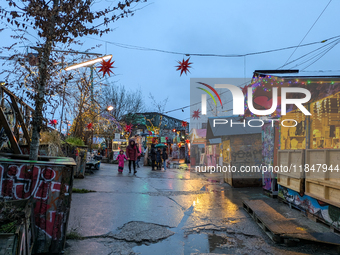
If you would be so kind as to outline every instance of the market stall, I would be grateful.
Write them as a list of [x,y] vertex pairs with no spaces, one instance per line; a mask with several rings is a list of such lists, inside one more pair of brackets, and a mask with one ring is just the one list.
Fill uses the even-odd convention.
[[[207,132],[207,143],[214,143],[220,139],[219,145],[217,146],[219,149],[219,153],[218,158],[222,157],[222,160],[216,158],[213,162],[207,160],[206,165],[215,165],[218,163],[222,163],[221,167],[231,167],[230,170],[223,171],[225,174],[225,181],[233,187],[248,187],[261,186],[262,182],[262,175],[260,167],[262,160],[262,140],[261,135],[262,131],[261,127],[252,127],[242,124],[254,118],[228,117],[213,117],[208,119]],[[210,149],[207,145],[207,155],[216,154],[216,146]],[[241,123],[236,126],[230,128],[230,123]],[[214,120],[218,119],[220,124],[214,124]]]
[[[329,225],[334,229],[340,230],[340,149],[340,76],[316,76],[310,75],[300,76],[296,73],[274,75],[266,73],[255,73],[253,81],[253,100],[257,109],[261,109],[265,101],[271,101],[272,87],[301,87],[307,89],[311,95],[311,99],[303,105],[312,115],[305,115],[293,105],[287,105],[287,112],[286,116],[281,116],[281,105],[279,100],[277,109],[270,117],[279,118],[279,149],[277,153],[277,166],[282,168],[277,173],[279,188],[278,195],[280,199],[301,210],[315,218]],[[289,96],[299,98],[296,94]],[[279,91],[278,98],[282,97]]]

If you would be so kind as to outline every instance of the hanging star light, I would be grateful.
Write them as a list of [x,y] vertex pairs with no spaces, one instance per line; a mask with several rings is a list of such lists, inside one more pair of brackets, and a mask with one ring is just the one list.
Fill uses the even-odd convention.
[[93,128],[93,124],[91,123],[90,122],[87,126],[87,129],[92,129]]
[[201,112],[200,112],[199,108],[198,110],[194,111],[192,117],[193,119],[197,118],[197,119],[201,117],[199,116]]
[[106,61],[103,59],[100,66],[99,65],[100,69],[99,72],[103,72],[103,77],[104,77],[106,73],[110,76],[110,71],[113,75],[114,74],[111,69],[111,68],[115,68],[112,66],[115,61],[110,62],[112,58],[111,58]]
[[132,129],[132,124],[128,125],[126,125],[124,129],[124,130],[126,133],[130,133]]
[[188,125],[188,123],[184,121],[182,121],[182,127],[187,127]]
[[180,61],[178,61],[179,65],[175,67],[177,67],[176,71],[181,70],[180,77],[184,71],[186,75],[188,71],[189,73],[191,72],[187,69],[192,67],[189,66],[193,63],[189,63],[189,61],[190,57],[186,60],[184,60],[184,57],[182,62]]
[[51,125],[55,127],[57,124],[57,120],[55,119],[51,120],[50,119],[49,125]]

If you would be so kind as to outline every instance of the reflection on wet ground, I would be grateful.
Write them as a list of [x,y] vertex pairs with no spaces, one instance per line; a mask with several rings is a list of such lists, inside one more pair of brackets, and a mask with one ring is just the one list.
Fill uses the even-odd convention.
[[[337,254],[333,247],[311,244],[294,247],[287,247],[275,244],[269,239],[242,208],[242,199],[264,199],[268,204],[277,206],[277,201],[263,195],[260,188],[233,189],[218,178],[202,175],[185,170],[171,169],[165,171],[150,171],[149,167],[140,168],[136,176],[125,173],[118,175],[115,165],[102,164],[100,170],[82,180],[75,180],[74,187],[94,190],[98,192],[85,194],[73,194],[69,225],[69,229],[78,233],[83,236],[85,240],[68,240],[68,247],[64,254],[143,254],[147,255],[170,254],[202,254],[206,253],[225,254]],[[302,217],[300,213],[291,209],[282,203],[279,207],[283,215],[298,219],[301,224],[309,225],[306,228],[330,231]]]

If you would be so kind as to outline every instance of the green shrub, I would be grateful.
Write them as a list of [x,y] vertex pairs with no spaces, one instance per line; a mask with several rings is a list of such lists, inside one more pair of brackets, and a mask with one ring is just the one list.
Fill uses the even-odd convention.
[[68,137],[65,141],[70,144],[72,145],[79,146],[83,146],[85,145],[83,140],[81,138],[75,137]]

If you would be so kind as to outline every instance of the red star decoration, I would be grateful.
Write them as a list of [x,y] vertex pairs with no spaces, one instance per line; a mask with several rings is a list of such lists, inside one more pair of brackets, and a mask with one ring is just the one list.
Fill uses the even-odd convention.
[[152,138],[152,143],[156,143],[157,142],[157,138],[155,137]]
[[103,72],[103,77],[104,77],[106,73],[110,76],[110,71],[113,75],[114,74],[111,69],[111,68],[115,68],[112,66],[115,61],[110,62],[112,58],[108,59],[110,60],[105,61],[104,59],[102,60],[99,72]]
[[129,133],[130,131],[131,133],[132,127],[131,123],[130,125],[126,125],[125,128],[125,132]]
[[197,119],[201,117],[199,116],[201,112],[199,111],[201,110],[196,110],[195,112],[194,110],[192,117],[193,119],[197,118]]
[[50,119],[49,125],[56,126],[57,124],[57,120],[55,119],[51,120]]
[[187,69],[192,67],[189,66],[193,63],[189,63],[190,56],[187,60],[186,60],[184,60],[184,57],[182,62],[180,61],[177,62],[181,65],[175,66],[177,67],[177,71],[180,70],[181,70],[180,77],[184,71],[186,75],[188,71],[189,73],[191,72]]
[[187,127],[188,123],[184,121],[182,121],[182,125],[183,127]]
[[93,124],[91,123],[90,122],[87,126],[87,129],[92,129],[93,128]]
[[185,141],[187,144],[191,142],[189,141],[191,140],[187,139]]

